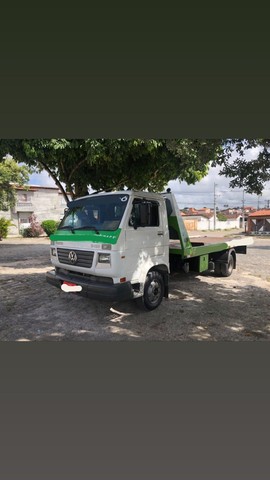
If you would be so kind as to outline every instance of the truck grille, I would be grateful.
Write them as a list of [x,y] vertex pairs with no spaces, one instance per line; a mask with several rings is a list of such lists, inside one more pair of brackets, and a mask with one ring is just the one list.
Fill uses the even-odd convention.
[[[90,268],[92,267],[94,252],[90,251],[84,251],[80,250],[68,249],[58,248],[57,250],[59,262],[65,264],[77,266],[79,267]],[[75,254],[77,259],[72,261],[72,257],[74,259]],[[70,255],[71,251],[74,254]]]

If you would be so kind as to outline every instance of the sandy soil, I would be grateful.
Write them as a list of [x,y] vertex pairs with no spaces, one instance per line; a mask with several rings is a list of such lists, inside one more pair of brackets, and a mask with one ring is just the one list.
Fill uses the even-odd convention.
[[[0,340],[7,341],[133,340],[180,341],[261,341],[270,340],[270,238],[256,238],[253,245],[249,247],[247,255],[237,255],[237,268],[229,278],[222,278],[209,274],[200,275],[180,273],[170,275],[170,299],[164,299],[160,307],[152,312],[140,312],[133,301],[113,305],[91,300],[75,294],[65,293],[47,284],[44,273],[51,268],[49,256],[49,240],[45,238],[32,239],[10,238],[0,241]],[[201,232],[197,235],[207,235]]]

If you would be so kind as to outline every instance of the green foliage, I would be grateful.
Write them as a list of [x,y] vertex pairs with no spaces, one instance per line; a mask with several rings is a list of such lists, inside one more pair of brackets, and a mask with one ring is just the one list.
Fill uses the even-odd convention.
[[56,230],[59,224],[59,222],[54,220],[46,220],[41,223],[41,226],[45,232],[48,237],[54,233],[55,233]]
[[10,152],[18,161],[23,162],[39,171],[45,169],[63,192],[63,182],[72,198],[88,194],[89,185],[95,190],[115,190],[123,188],[144,189],[155,191],[162,191],[169,181],[175,179],[185,180],[189,184],[197,182],[208,173],[209,163],[218,159],[222,151],[221,140],[172,139],[168,140],[156,139],[22,139],[18,140],[0,140],[0,153]]
[[26,228],[22,230],[22,236],[25,237],[39,237],[39,236],[44,234],[44,231],[42,227],[38,221],[37,221],[35,213],[30,216],[30,227]]
[[8,229],[10,226],[14,226],[14,225],[11,220],[7,219],[6,219],[3,217],[1,217],[0,220],[0,240],[2,240],[2,238],[7,238],[8,233]]
[[[270,180],[270,139],[227,139],[224,143],[224,154],[217,159],[216,163],[222,166],[221,174],[233,179],[230,182],[230,187],[237,187],[244,188],[247,193],[254,193],[258,195],[262,193],[266,182]],[[236,153],[236,157],[232,163],[231,158],[232,152]],[[251,158],[251,153],[253,153],[253,158]],[[256,150],[252,151],[256,146]]]
[[[250,193],[261,194],[266,181],[270,180],[270,139],[179,139],[38,139],[0,140],[0,157],[10,153],[18,162],[22,162],[38,172],[46,170],[60,188],[67,199],[66,192],[69,192],[72,198],[88,194],[89,185],[96,191],[105,190],[116,190],[124,187],[136,189],[146,189],[154,191],[162,191],[170,180],[178,179],[192,185],[199,181],[208,173],[209,165],[222,165],[222,175],[232,178],[230,187],[241,187]],[[249,160],[247,154],[257,147],[255,158]],[[232,162],[236,152],[237,158]]]
[[[14,188],[14,184],[21,186],[28,182],[29,178],[29,168],[26,166],[20,166],[14,159],[10,158],[7,158],[0,160],[0,210],[7,211],[11,207],[15,205],[16,199],[16,193]],[[6,154],[9,152],[5,152]],[[0,158],[3,156],[2,154]]]
[[220,221],[227,221],[227,219],[226,215],[222,214],[224,213],[219,212],[218,214],[217,212],[217,219]]

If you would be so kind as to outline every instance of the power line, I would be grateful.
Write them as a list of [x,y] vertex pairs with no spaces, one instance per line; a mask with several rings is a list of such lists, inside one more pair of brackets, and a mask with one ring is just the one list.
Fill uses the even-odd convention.
[[[191,192],[185,191],[178,191],[174,190],[174,194],[186,195],[193,194],[209,194],[213,192],[211,190],[207,191],[196,192],[191,190],[189,191]],[[244,190],[227,189],[223,189],[218,191],[221,193],[242,193],[243,191]],[[255,193],[251,193],[245,192],[246,195],[252,195],[257,196],[257,194]],[[263,189],[262,195],[265,192],[270,191],[270,189]]]
[[192,192],[174,192],[174,194],[179,195],[190,195],[190,196],[195,195],[199,195],[206,194],[208,195],[213,192],[204,191],[202,192],[194,192],[190,191]]

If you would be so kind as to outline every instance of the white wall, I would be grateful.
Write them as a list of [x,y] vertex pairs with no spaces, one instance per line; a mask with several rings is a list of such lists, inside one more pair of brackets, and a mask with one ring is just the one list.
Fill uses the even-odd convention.
[[[240,220],[239,218],[237,219],[230,219],[226,221],[219,221],[217,218],[215,228],[216,230],[220,229],[221,230],[229,229],[240,228]],[[209,219],[209,230],[214,230],[214,217],[213,217]],[[201,222],[198,223],[198,228],[202,230],[206,228],[205,227],[201,227]],[[202,225],[206,224],[203,221]]]
[[[59,221],[63,216],[66,203],[64,198],[57,188],[38,188],[34,191],[29,190],[27,191],[17,190],[17,199],[18,205],[6,212],[0,211],[0,216],[11,220],[14,225],[9,228],[9,235],[18,235],[22,226],[26,227],[27,224],[22,225],[21,220],[25,218],[27,220],[32,213],[36,214],[37,221],[40,223],[45,220],[54,220]],[[27,201],[22,201],[23,194],[27,194]]]
[[[198,230],[214,230],[214,217],[213,217],[209,219],[205,217],[201,216],[186,216],[182,217],[184,221],[186,220],[197,218],[197,226]],[[240,217],[236,219],[230,219],[226,221],[219,221],[217,218],[215,228],[217,230],[223,230],[227,229],[240,228]]]

